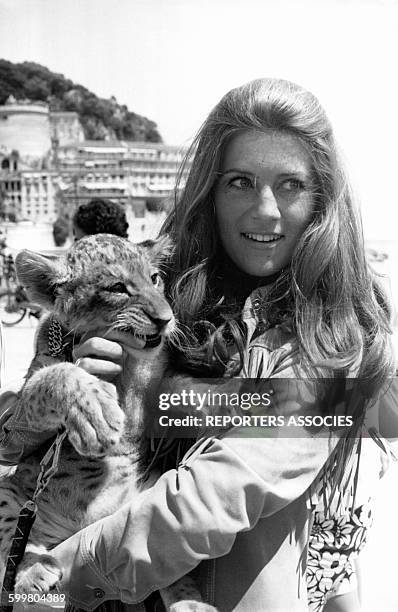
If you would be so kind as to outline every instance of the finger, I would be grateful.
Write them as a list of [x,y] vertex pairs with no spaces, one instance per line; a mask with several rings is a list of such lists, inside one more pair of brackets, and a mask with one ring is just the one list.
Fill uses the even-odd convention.
[[[118,342],[121,347],[125,357],[132,356],[134,359],[142,361],[144,360],[153,361],[153,352],[150,348],[146,348],[146,339],[138,338],[131,334],[111,330],[107,336],[107,339]],[[156,354],[158,351],[156,348]]]
[[104,334],[104,339],[111,340],[116,342],[123,346],[127,350],[132,349],[139,350],[144,348],[146,342],[143,338],[138,338],[132,334],[121,332],[114,330],[110,330]]
[[81,337],[80,344],[81,344],[89,339],[99,339],[106,340],[119,343],[127,346],[133,348],[139,349],[143,348],[145,344],[145,340],[136,337],[133,333],[129,333],[121,331],[116,329],[108,328],[101,328],[89,331],[84,333]]
[[98,377],[105,380],[110,381],[122,373],[122,365],[118,363],[104,359],[99,359],[91,357],[79,357],[75,363],[78,367],[83,369],[88,373]]
[[74,347],[73,354],[74,360],[85,357],[94,356],[116,362],[122,362],[123,352],[122,348],[118,342],[98,337],[93,337],[88,339]]

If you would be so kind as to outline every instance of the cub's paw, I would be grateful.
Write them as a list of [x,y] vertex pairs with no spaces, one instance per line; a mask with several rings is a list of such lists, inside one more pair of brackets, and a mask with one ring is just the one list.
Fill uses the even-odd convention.
[[200,593],[192,576],[186,575],[171,585],[163,589],[161,589],[160,594],[167,612],[217,612],[217,609],[211,605],[203,601]]
[[43,368],[33,375],[26,383],[22,392],[21,398],[28,423],[33,430],[56,429],[64,425],[68,431],[70,441],[78,452],[83,455],[96,456],[101,455],[118,443],[122,434],[125,417],[118,403],[116,389],[112,384],[102,381],[73,364],[63,363]]
[[50,592],[58,583],[62,576],[62,571],[57,562],[49,555],[34,555],[35,561],[30,565],[24,563],[22,568],[18,571],[15,586],[15,593],[23,595],[36,594],[44,595]]
[[168,609],[168,612],[217,612],[217,609],[209,604],[205,603],[205,602],[189,600],[184,600],[186,601],[181,601],[173,603]]
[[69,440],[78,452],[83,455],[96,456],[103,454],[117,445],[124,430],[125,415],[119,405],[117,395],[116,388],[110,383],[102,381],[75,366],[77,371],[74,386],[75,392],[70,398],[67,409],[66,424]]

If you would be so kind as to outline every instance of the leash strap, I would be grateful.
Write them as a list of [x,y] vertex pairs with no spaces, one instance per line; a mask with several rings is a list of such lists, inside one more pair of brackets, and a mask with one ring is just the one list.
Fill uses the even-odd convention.
[[40,472],[36,483],[36,487],[32,499],[28,500],[21,509],[15,531],[13,537],[9,554],[7,560],[5,573],[1,591],[1,595],[0,612],[12,612],[13,606],[10,596],[14,591],[17,570],[25,552],[30,533],[36,518],[37,510],[37,500],[40,496],[47,486],[50,480],[57,470],[62,443],[68,433],[64,430],[57,434],[55,439],[45,454],[40,463]]
[[21,509],[15,531],[13,537],[10,551],[7,560],[6,568],[2,588],[0,612],[11,612],[13,608],[13,603],[9,595],[13,593],[14,589],[17,569],[23,557],[31,529],[35,520],[37,508],[35,503],[29,499]]

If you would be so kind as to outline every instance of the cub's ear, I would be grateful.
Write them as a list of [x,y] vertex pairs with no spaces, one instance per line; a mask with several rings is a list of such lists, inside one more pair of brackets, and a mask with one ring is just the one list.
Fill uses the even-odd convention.
[[174,249],[174,245],[172,239],[166,234],[162,234],[158,239],[154,240],[147,240],[139,244],[138,246],[144,248],[149,257],[153,263],[159,265],[165,262],[165,260],[168,260]]
[[56,297],[56,283],[61,280],[61,273],[58,265],[53,261],[41,255],[27,250],[22,250],[16,257],[15,262],[17,274],[19,281],[26,289],[31,300],[47,308],[52,308]]

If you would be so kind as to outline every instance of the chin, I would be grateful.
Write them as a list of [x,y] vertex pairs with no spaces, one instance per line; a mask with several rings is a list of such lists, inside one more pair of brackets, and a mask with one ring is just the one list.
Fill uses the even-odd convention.
[[251,276],[260,277],[265,277],[270,276],[278,272],[282,268],[279,266],[269,265],[263,266],[265,265],[249,266],[245,265],[240,267],[243,272]]

